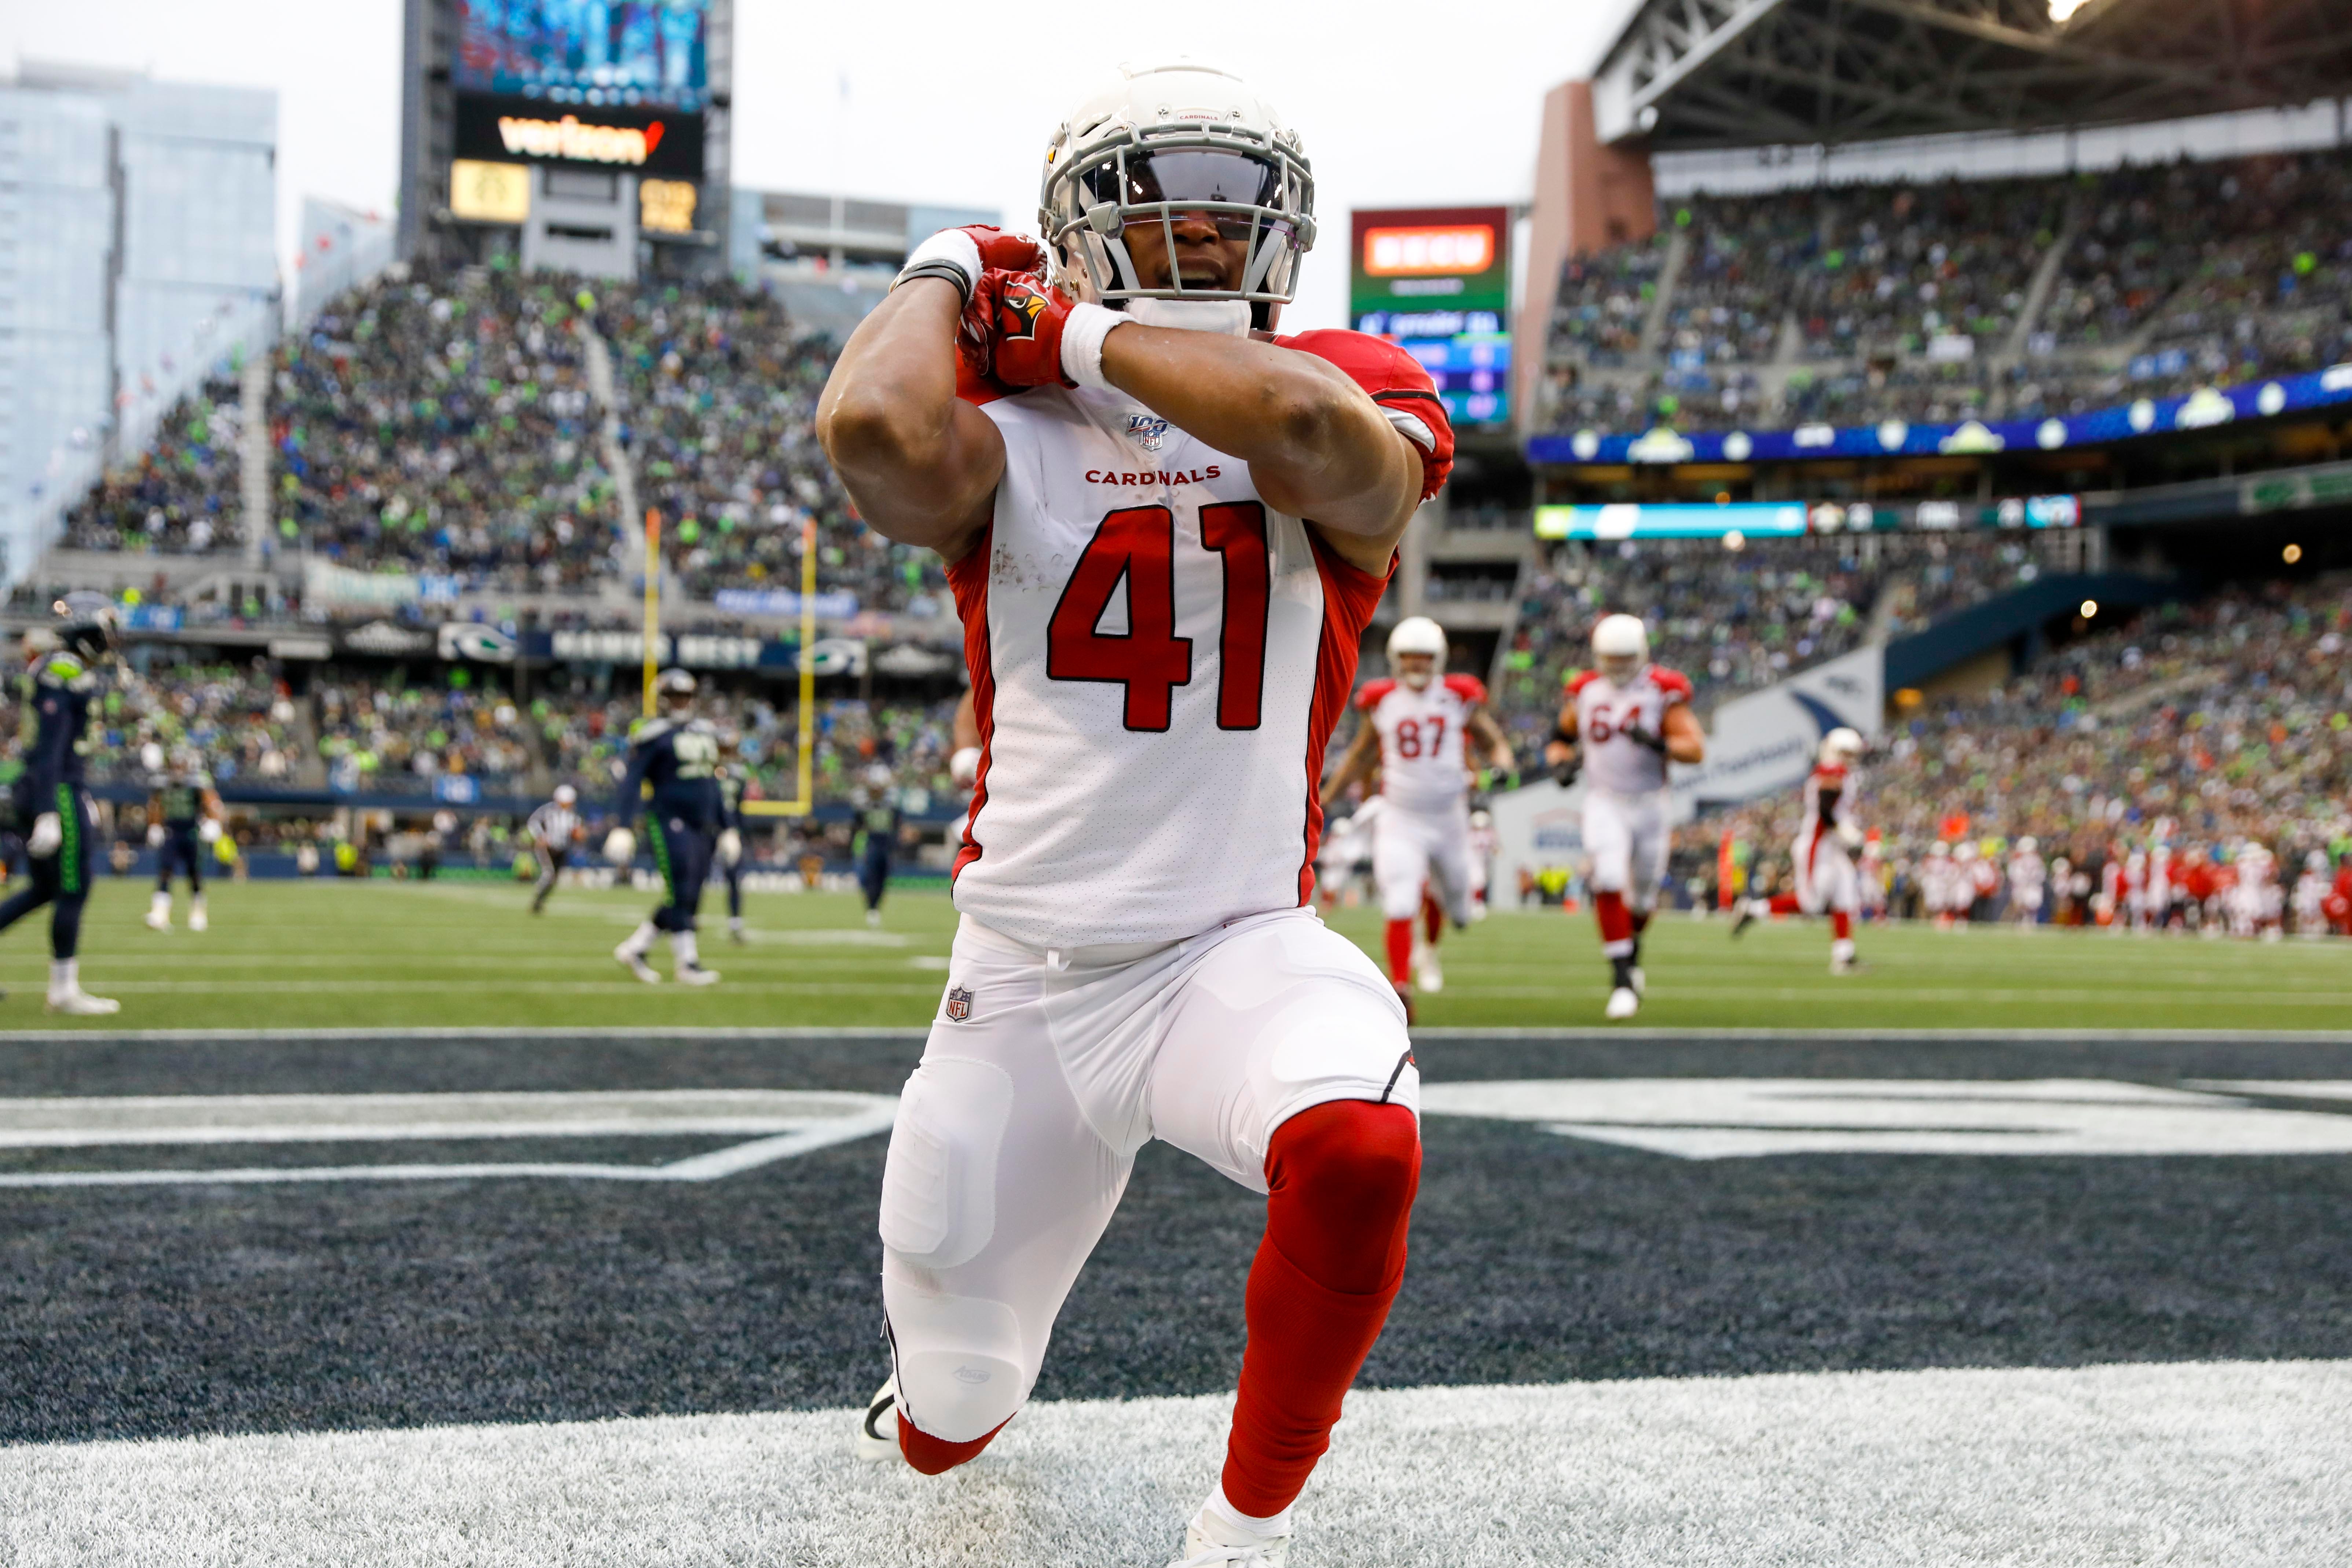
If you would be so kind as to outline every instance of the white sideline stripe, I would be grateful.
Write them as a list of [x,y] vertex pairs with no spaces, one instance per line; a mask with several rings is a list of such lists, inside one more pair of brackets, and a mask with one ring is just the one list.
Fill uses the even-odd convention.
[[[1411,1032],[1415,1041],[1488,1040],[1570,1044],[1618,1038],[1698,1043],[1724,1041],[1942,1041],[1999,1043],[2168,1043],[2352,1045],[2352,1030],[1977,1027],[1971,1028],[1583,1026],[1415,1026]],[[542,1026],[419,1026],[408,1027],[77,1029],[0,1030],[0,1045],[58,1043],[293,1043],[355,1041],[498,1040],[561,1042],[580,1039],[635,1039],[686,1042],[730,1040],[810,1041],[851,1040],[921,1042],[928,1037],[929,1025],[902,1026],[591,1026],[551,1029]]]
[[2223,1093],[2333,1100],[2352,1100],[2352,1080],[2292,1079],[2288,1080],[2189,1080],[2186,1088]]
[[[2341,1568],[2352,1513],[2352,1362],[2328,1361],[1948,1370],[1356,1392],[1298,1510],[1296,1561],[1335,1568],[1781,1568],[1899,1563],[1927,1568],[2141,1568],[2154,1563]],[[331,1568],[430,1563],[629,1568],[738,1562],[924,1568],[941,1563],[1160,1564],[1217,1472],[1231,1403],[1226,1397],[1034,1404],[973,1464],[936,1480],[849,1456],[850,1410],[0,1447],[0,1558],[28,1568],[105,1561]]]
[[[16,1189],[240,1184],[371,1181],[429,1181],[529,1178],[664,1183],[709,1183],[773,1163],[889,1131],[897,1109],[894,1097],[867,1096],[873,1106],[821,1123],[656,1165],[536,1162],[351,1165],[347,1166],[207,1168],[0,1173],[0,1190]],[[499,1136],[535,1136],[538,1130],[525,1129]]]

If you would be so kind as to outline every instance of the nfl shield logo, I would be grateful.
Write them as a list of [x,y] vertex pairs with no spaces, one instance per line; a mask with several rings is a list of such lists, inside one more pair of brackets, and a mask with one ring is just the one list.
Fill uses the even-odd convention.
[[1168,426],[1168,420],[1148,414],[1135,414],[1129,416],[1127,434],[1146,451],[1154,452],[1160,451]]
[[948,992],[945,1005],[946,1016],[951,1021],[960,1022],[966,1021],[971,1014],[972,994],[969,989],[958,985]]

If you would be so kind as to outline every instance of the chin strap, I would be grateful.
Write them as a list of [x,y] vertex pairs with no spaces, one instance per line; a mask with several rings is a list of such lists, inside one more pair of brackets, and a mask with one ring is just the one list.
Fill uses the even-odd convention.
[[1126,300],[1123,310],[1127,319],[1139,324],[1167,329],[1199,331],[1247,338],[1251,328],[1251,309],[1247,300],[1202,300],[1141,298]]

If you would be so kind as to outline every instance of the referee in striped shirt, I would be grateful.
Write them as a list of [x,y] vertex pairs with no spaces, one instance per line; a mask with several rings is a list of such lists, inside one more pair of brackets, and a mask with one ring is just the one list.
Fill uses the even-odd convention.
[[559,785],[551,801],[538,807],[528,819],[525,829],[539,865],[539,874],[530,912],[540,914],[561,870],[568,864],[572,847],[584,836],[584,827],[574,807],[577,796],[572,785]]

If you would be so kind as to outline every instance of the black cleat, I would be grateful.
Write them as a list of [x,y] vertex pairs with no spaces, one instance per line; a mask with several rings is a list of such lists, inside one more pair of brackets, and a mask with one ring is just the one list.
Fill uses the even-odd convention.
[[1744,902],[1728,934],[1733,938],[1738,938],[1746,929],[1757,920],[1752,905]]

